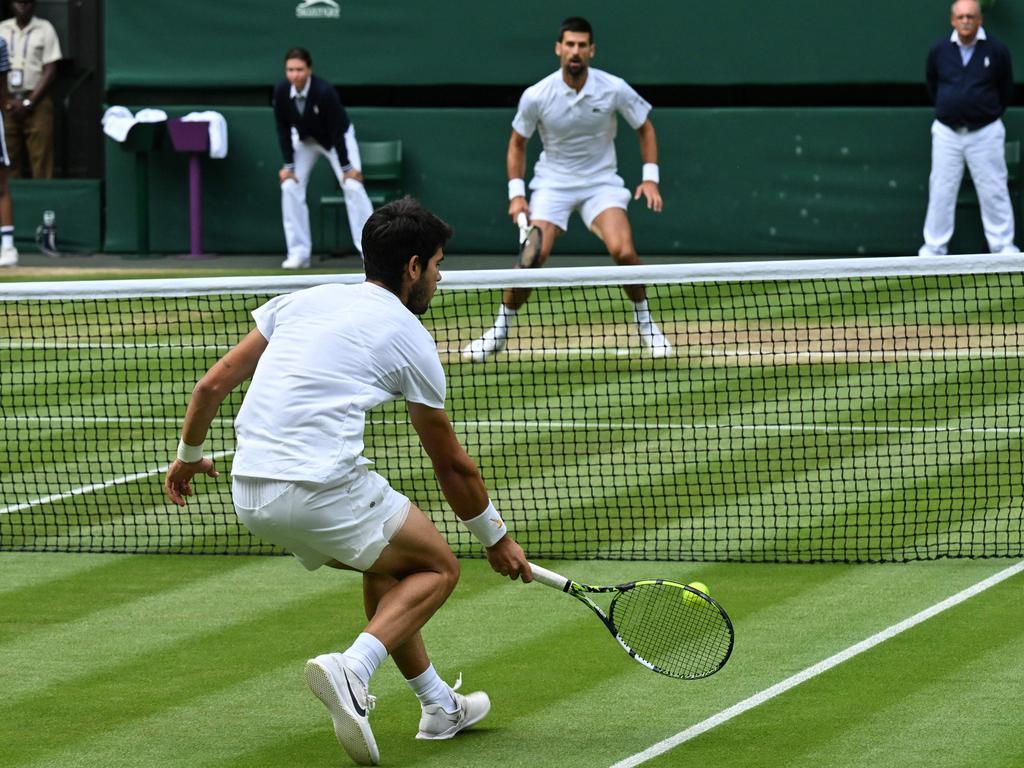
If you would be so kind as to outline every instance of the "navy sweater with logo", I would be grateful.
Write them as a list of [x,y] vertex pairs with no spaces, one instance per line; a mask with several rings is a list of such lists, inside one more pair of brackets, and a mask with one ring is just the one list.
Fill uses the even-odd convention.
[[965,67],[962,62],[959,46],[947,37],[934,44],[928,54],[926,75],[929,94],[935,106],[935,115],[939,121],[952,127],[967,127],[973,130],[988,124],[1001,117],[1012,99],[1013,89],[1012,64],[1008,48],[990,35],[986,40],[977,39],[972,57]]

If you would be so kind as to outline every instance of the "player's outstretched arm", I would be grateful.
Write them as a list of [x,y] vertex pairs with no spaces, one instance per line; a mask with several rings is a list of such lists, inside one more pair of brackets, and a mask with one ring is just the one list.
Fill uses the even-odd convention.
[[507,153],[506,165],[509,182],[509,216],[515,223],[520,213],[530,214],[525,194],[526,154],[528,139],[513,129],[510,138]]
[[522,577],[527,582],[533,578],[522,547],[505,530],[505,526],[490,500],[477,465],[461,445],[444,410],[409,401],[408,406],[411,421],[432,464],[442,491],[455,513],[485,545],[488,561],[496,572],[514,579]]
[[200,447],[199,460],[185,461],[179,455],[169,467],[165,476],[164,489],[165,495],[174,503],[180,506],[184,505],[187,497],[192,495],[191,479],[200,473],[213,477],[220,476],[210,459],[201,456],[201,447],[221,403],[239,384],[251,377],[261,356],[267,347],[267,341],[257,329],[253,329],[246,337],[208,370],[195,386],[184,419],[182,431],[182,443],[188,446]]

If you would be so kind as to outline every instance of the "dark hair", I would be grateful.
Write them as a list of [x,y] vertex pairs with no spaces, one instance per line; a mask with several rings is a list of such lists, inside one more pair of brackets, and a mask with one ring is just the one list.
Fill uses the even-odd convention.
[[401,289],[403,270],[411,257],[417,256],[424,267],[437,250],[444,247],[454,234],[451,227],[424,207],[414,198],[408,196],[387,204],[376,210],[367,221],[362,233],[365,278],[379,281],[392,291],[397,292]]
[[302,59],[311,69],[313,64],[311,55],[309,51],[302,47],[292,47],[285,53],[284,60],[286,62],[291,59]]
[[558,42],[562,41],[565,32],[579,32],[588,34],[592,43],[594,38],[592,27],[590,23],[583,17],[574,16],[569,17],[562,21],[559,31]]

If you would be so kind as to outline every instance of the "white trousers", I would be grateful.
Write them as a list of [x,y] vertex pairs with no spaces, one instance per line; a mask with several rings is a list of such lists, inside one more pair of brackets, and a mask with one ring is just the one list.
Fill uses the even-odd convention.
[[[306,192],[311,173],[316,162],[321,155],[327,158],[343,192],[352,239],[357,250],[362,254],[361,234],[365,223],[372,213],[372,205],[363,185],[356,180],[344,178],[336,149],[325,150],[315,139],[299,140],[297,133],[293,128],[292,137],[295,164],[294,171],[298,181],[289,179],[281,184],[282,216],[288,259],[308,262],[311,256],[312,242]],[[354,127],[350,125],[344,137],[350,163],[357,169],[362,168]]]
[[1014,243],[1014,215],[1007,187],[1007,169],[1005,159],[1005,127],[1001,119],[975,131],[961,134],[936,120],[932,125],[932,162],[929,180],[929,201],[924,227],[924,244],[920,250],[921,255],[947,253],[949,242],[953,235],[957,199],[966,162],[977,193],[985,236],[991,253],[1019,252]]

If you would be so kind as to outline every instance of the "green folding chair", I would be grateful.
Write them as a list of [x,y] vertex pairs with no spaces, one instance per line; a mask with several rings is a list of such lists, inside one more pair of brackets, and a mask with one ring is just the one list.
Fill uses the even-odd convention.
[[[375,208],[401,197],[403,193],[401,188],[402,174],[402,140],[358,142],[364,184],[370,200]],[[344,196],[340,191],[320,197],[321,214],[320,221],[321,226],[320,243],[329,250],[334,250],[337,246],[337,231],[345,211]]]

